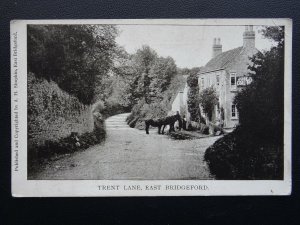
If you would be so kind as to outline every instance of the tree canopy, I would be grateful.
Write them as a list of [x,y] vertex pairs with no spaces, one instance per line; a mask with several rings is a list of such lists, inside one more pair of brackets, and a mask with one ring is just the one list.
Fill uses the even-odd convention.
[[48,80],[52,80],[56,82],[60,88],[77,97],[82,103],[87,104],[92,103],[99,92],[97,88],[101,82],[103,77],[107,76],[108,72],[112,65],[115,48],[116,46],[115,39],[118,33],[116,27],[109,25],[28,25],[28,71],[33,73],[38,77],[43,77]]
[[132,107],[133,106],[138,103],[139,100],[144,100],[146,104],[149,104],[156,101],[162,100],[163,96],[163,92],[167,91],[172,79],[177,75],[177,67],[173,58],[169,57],[159,57],[157,53],[152,49],[148,46],[143,46],[128,58],[126,65],[122,68],[122,72],[128,81],[124,88],[126,90],[124,94],[126,95]]
[[[61,89],[76,97],[84,104],[92,104],[99,101],[103,102],[106,107],[112,109],[121,108],[127,111],[142,101],[146,104],[158,103],[163,101],[170,102],[180,83],[176,77],[178,73],[178,69],[173,58],[159,56],[156,51],[146,45],[142,46],[133,54],[129,54],[123,47],[117,45],[115,40],[119,32],[115,26],[109,25],[28,25],[28,72],[32,72],[35,76],[44,78],[56,82]],[[173,79],[175,83],[171,86]]]

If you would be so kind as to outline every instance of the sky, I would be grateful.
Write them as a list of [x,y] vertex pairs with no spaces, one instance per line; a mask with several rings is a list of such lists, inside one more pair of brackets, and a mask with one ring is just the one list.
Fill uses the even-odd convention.
[[[204,66],[211,58],[212,54],[212,46],[214,37],[220,38],[223,52],[243,45],[243,33],[246,27],[242,26],[185,26],[163,25],[118,25],[120,33],[116,40],[118,44],[124,47],[126,51],[132,54],[143,45],[148,45],[157,52],[159,56],[165,57],[170,56],[174,59],[178,67],[182,68],[186,67],[188,68]],[[269,40],[262,37],[258,30],[263,28],[260,26],[254,26],[254,30],[256,35],[256,48],[261,51],[267,50],[274,44]]]

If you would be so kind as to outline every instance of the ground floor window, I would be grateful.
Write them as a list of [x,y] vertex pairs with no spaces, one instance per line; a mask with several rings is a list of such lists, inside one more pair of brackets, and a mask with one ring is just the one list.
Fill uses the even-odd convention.
[[236,105],[232,104],[232,105],[231,109],[232,107],[231,112],[231,117],[233,118],[237,118],[237,110]]

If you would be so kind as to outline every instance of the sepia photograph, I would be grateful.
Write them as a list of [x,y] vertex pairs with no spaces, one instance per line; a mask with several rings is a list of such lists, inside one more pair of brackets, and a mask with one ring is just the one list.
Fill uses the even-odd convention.
[[[175,23],[148,20],[126,23],[107,20],[103,23],[84,21],[77,23],[26,23],[24,27],[26,51],[26,82],[17,81],[19,86],[26,84],[26,117],[26,153],[26,181],[100,181],[117,182],[122,180],[137,182],[137,185],[123,186],[123,190],[160,190],[161,186],[139,186],[139,181],[199,182],[204,181],[284,181],[290,170],[290,149],[286,149],[286,134],[290,128],[286,123],[291,116],[284,111],[290,109],[290,100],[285,85],[291,84],[289,70],[287,75],[286,37],[286,26],[248,20],[237,23]],[[209,186],[193,182],[193,186],[164,186],[163,190],[207,190]],[[104,185],[100,184],[98,190],[119,191],[119,185]],[[18,108],[11,107],[17,112],[12,112],[16,123],[12,130],[18,129]],[[18,150],[13,156],[18,165]],[[17,138],[13,145],[18,148]]]
[[283,179],[283,129],[284,27],[244,26],[183,26],[147,25],[27,25],[28,57],[28,179],[204,179]]

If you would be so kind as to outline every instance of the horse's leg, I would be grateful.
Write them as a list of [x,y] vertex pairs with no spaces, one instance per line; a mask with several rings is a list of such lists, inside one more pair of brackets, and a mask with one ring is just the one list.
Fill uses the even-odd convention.
[[162,134],[164,134],[164,130],[166,125],[163,125]]
[[170,125],[169,132],[170,134],[173,130],[175,133],[174,127],[174,123],[172,123]]
[[145,122],[146,130],[146,134],[149,134],[149,126],[150,126],[148,122],[146,120]]
[[158,128],[158,134],[162,133],[160,132],[161,130],[161,125],[159,125]]

